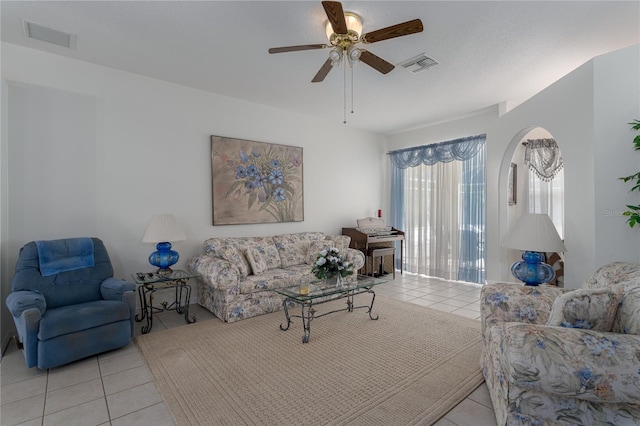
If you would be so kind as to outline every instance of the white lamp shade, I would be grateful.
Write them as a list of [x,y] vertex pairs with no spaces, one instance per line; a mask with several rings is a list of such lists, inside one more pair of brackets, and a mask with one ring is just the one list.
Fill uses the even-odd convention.
[[153,216],[145,231],[142,242],[154,243],[186,240],[186,237],[179,224],[176,218],[173,214],[158,214]]
[[529,213],[521,216],[513,229],[509,231],[503,242],[503,247],[526,251],[547,252],[565,252],[567,251],[550,217],[546,214],[535,214]]

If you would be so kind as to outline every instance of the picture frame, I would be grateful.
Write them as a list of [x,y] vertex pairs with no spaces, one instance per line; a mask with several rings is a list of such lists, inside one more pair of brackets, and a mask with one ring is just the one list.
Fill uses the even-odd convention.
[[303,150],[299,147],[212,135],[211,140],[212,192],[212,217],[214,226],[221,225],[297,222],[304,220]]
[[517,164],[511,162],[510,166],[508,178],[508,202],[509,206],[517,204]]

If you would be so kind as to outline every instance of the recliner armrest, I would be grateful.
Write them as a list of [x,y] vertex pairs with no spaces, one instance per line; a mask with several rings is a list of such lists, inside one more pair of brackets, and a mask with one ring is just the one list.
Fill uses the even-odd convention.
[[534,324],[545,324],[549,318],[555,299],[567,290],[550,286],[527,286],[505,283],[496,283],[483,286],[480,299],[481,320],[483,337],[487,328],[497,323],[516,322]]
[[6,300],[6,305],[11,312],[13,317],[18,318],[21,316],[24,311],[33,308],[37,308],[43,315],[47,307],[44,295],[38,292],[22,290],[23,291],[17,291],[10,293]]
[[511,323],[507,323],[497,327],[502,327],[501,356],[499,360],[506,379],[521,389],[536,389],[542,393],[559,395],[563,398],[574,398],[599,402],[636,404],[640,399],[640,387],[638,387],[638,349],[640,345],[640,336],[634,335],[550,326]]
[[108,278],[101,283],[100,291],[103,299],[108,300],[124,300],[124,293],[128,291],[134,292],[136,289],[136,285],[132,282],[127,281],[113,278]]

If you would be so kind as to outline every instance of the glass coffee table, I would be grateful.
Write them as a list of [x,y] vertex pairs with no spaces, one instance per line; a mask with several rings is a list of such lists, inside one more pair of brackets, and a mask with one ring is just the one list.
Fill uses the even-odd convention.
[[[283,307],[286,318],[286,325],[281,324],[280,329],[284,331],[288,330],[293,318],[301,318],[303,322],[304,333],[302,339],[302,343],[308,343],[310,335],[310,324],[313,319],[334,313],[344,311],[352,312],[356,309],[366,308],[371,320],[377,320],[378,316],[373,317],[372,310],[375,299],[375,294],[373,287],[387,282],[387,280],[358,274],[356,282],[344,283],[343,287],[337,287],[335,283],[329,285],[326,281],[313,279],[294,286],[272,290],[284,296]],[[316,311],[315,306],[339,299],[346,299],[347,308],[330,311],[319,315],[315,315]],[[366,293],[371,294],[371,300],[368,305],[354,306],[355,295]],[[301,315],[289,314],[289,306],[297,303],[301,308]]]

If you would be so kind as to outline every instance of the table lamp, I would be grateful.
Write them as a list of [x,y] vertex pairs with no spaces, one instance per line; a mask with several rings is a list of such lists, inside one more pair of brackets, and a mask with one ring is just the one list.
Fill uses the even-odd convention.
[[529,213],[521,216],[514,228],[509,231],[503,242],[502,247],[523,250],[522,261],[515,262],[511,267],[512,274],[526,285],[535,286],[553,280],[555,276],[555,272],[552,267],[544,262],[545,258],[544,252],[565,252],[566,249],[550,217],[546,214],[535,214]]
[[179,257],[179,253],[173,250],[170,241],[178,241],[185,240],[186,236],[181,229],[175,216],[171,214],[158,214],[153,216],[145,231],[142,242],[157,243],[156,248],[158,250],[150,254],[149,259],[150,264],[159,268],[154,272],[161,276],[167,275],[173,272],[170,267],[178,261]]

